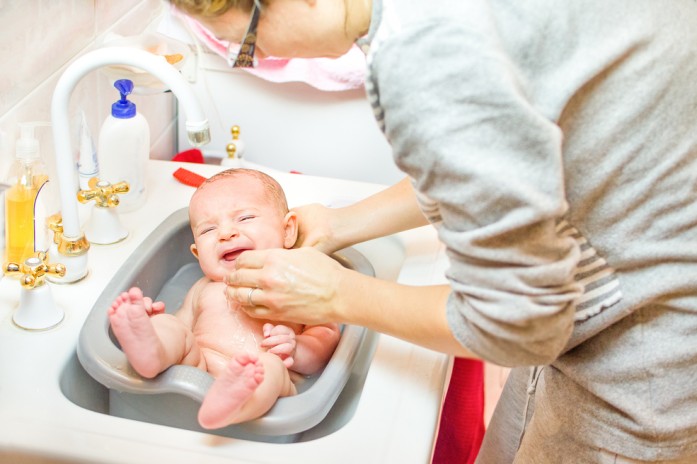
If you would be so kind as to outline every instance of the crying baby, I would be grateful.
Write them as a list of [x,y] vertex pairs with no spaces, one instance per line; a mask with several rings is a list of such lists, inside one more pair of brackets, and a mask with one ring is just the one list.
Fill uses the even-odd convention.
[[[293,373],[311,375],[320,371],[329,361],[339,341],[340,331],[338,325],[333,323],[309,326],[292,323],[280,323],[251,318],[237,304],[226,299],[224,278],[235,266],[235,260],[244,250],[279,248],[292,248],[297,238],[297,217],[288,207],[285,195],[280,185],[271,177],[259,171],[247,169],[231,169],[217,174],[206,180],[194,193],[189,204],[189,216],[194,239],[190,250],[198,260],[204,275],[189,290],[181,307],[173,314],[166,313],[164,303],[150,300],[139,288],[132,288],[118,296],[108,310],[112,330],[132,367],[143,377],[152,378],[176,363],[194,366],[210,373],[215,379],[199,408],[198,421],[205,429],[214,429],[258,418],[267,412],[278,398],[297,394]],[[264,290],[250,289],[247,302],[252,306],[254,293]]]

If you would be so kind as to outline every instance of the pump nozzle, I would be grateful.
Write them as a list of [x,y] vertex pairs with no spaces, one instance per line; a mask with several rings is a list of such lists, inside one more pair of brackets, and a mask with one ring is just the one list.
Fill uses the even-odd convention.
[[127,99],[127,96],[132,93],[134,86],[133,82],[128,79],[119,79],[114,82],[114,87],[120,92],[120,99],[112,104],[112,116],[121,119],[126,119],[133,118],[136,113],[136,105]]
[[35,128],[38,126],[51,127],[51,122],[29,122],[27,123],[19,123],[20,133],[20,137],[16,143],[16,154],[17,158],[26,159],[24,160],[39,159],[40,147],[39,141],[35,137]]
[[128,79],[121,79],[115,81],[114,86],[121,94],[121,101],[123,102],[127,101],[126,96],[131,94],[133,90],[134,86],[132,81]]

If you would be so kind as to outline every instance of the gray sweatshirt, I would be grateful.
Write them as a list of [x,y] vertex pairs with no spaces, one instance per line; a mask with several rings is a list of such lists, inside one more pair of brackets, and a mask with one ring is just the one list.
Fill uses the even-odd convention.
[[[655,460],[697,455],[697,95],[697,3],[693,0],[374,0],[370,32],[357,43],[366,51],[369,71],[366,88],[378,120],[394,150],[395,163],[411,177],[425,213],[437,227],[450,261],[447,277],[452,288],[446,311],[451,331],[464,346],[488,361],[511,367],[543,366],[506,391],[515,396],[524,388],[535,397],[533,414],[531,396],[498,409],[484,445],[499,447],[486,462],[507,462],[517,450],[519,462],[536,455],[534,462],[562,462],[575,444],[581,450],[601,448],[636,459]],[[571,462],[593,461],[577,449]]]

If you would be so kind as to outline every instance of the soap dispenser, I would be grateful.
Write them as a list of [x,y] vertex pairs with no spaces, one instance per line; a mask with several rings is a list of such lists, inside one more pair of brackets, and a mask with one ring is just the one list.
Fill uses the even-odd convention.
[[113,185],[118,184],[124,181],[129,185],[129,192],[122,197],[120,202],[119,211],[124,212],[132,211],[142,206],[145,200],[146,192],[145,182],[150,146],[150,133],[147,121],[136,109],[136,105],[126,97],[132,93],[134,85],[132,81],[127,79],[115,80],[114,87],[120,92],[120,99],[112,104],[111,113],[106,119],[100,129],[97,152],[100,175],[100,179],[108,182]]
[[39,251],[46,251],[48,247],[48,232],[45,221],[47,215],[44,201],[41,194],[47,191],[45,187],[48,181],[48,171],[40,156],[40,145],[34,134],[35,127],[39,125],[47,125],[47,123],[21,123],[20,128],[20,137],[16,143],[16,155],[9,172],[8,181],[9,187],[5,193],[5,253],[4,262],[22,263]]

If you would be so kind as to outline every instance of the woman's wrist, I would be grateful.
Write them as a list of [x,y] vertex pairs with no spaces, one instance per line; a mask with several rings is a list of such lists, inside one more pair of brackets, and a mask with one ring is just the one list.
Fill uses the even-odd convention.
[[332,240],[335,250],[339,250],[356,244],[365,240],[361,235],[362,225],[363,221],[360,215],[355,214],[356,205],[352,205],[332,210],[331,228]]

